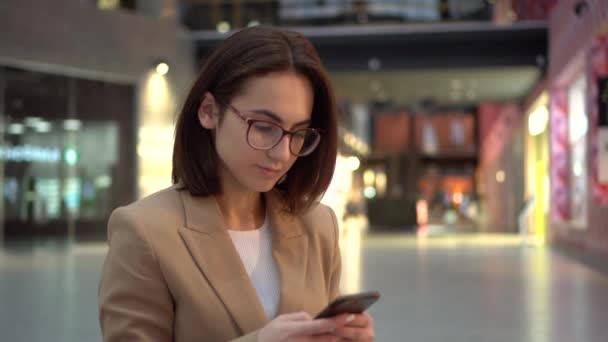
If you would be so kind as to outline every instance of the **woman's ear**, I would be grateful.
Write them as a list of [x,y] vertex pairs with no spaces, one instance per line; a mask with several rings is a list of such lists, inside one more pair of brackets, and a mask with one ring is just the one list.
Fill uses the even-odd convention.
[[203,96],[201,103],[198,109],[198,118],[201,126],[207,129],[213,129],[217,128],[219,121],[219,107],[213,96],[210,92],[206,92]]

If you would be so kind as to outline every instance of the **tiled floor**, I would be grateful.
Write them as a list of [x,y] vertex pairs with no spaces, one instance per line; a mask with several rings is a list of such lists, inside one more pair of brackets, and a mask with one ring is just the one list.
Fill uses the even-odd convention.
[[0,250],[0,341],[28,342],[41,341],[74,342],[79,341],[101,341],[97,321],[96,291],[103,259],[107,250],[103,245],[74,246],[63,243],[48,242],[34,245],[22,244]]
[[425,244],[413,238],[384,237],[366,240],[362,258],[363,288],[378,288],[383,294],[382,302],[371,310],[377,321],[378,341],[448,341],[452,342],[519,341],[539,342],[608,341],[608,331],[605,318],[608,314],[608,277],[588,269],[545,248],[521,246],[516,238],[443,238],[429,239]]
[[[418,238],[392,235],[373,236],[360,239],[353,233],[343,238],[344,274],[344,292],[377,288],[383,297],[370,311],[375,318],[378,341],[471,342],[509,341],[552,342],[608,342],[606,322],[608,315],[608,276],[591,270],[543,247],[526,247],[521,245],[516,237],[490,237],[486,236]],[[97,323],[96,295],[98,276],[106,249],[103,245],[74,245],[47,242],[38,244],[25,244],[0,249],[0,340],[13,342],[52,341],[68,342],[100,341]]]

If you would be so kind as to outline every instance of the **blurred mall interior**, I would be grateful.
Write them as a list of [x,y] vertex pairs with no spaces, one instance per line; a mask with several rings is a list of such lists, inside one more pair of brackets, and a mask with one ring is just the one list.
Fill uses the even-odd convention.
[[206,54],[236,29],[262,24],[290,28],[306,35],[316,46],[335,86],[339,110],[339,154],[333,183],[323,199],[341,218],[344,293],[381,288],[385,298],[371,312],[377,319],[378,341],[608,341],[608,332],[600,323],[608,311],[608,0],[0,0],[0,308],[0,336],[11,341],[99,341],[95,298],[101,265],[106,252],[106,222],[112,210],[170,185],[174,118]]

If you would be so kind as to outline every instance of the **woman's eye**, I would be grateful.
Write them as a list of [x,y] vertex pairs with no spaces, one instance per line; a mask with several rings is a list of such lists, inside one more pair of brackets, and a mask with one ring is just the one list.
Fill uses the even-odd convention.
[[304,141],[306,137],[306,135],[304,134],[298,133],[293,135],[292,139],[296,141]]
[[277,128],[273,125],[264,123],[257,123],[253,126],[258,132],[263,133],[270,133],[275,131],[276,129]]

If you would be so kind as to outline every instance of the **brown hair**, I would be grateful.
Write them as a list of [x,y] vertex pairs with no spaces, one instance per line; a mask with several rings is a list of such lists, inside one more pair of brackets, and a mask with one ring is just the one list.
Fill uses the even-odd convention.
[[203,96],[206,92],[212,93],[222,113],[227,109],[223,106],[239,93],[244,82],[252,77],[266,75],[273,72],[292,71],[307,77],[313,88],[314,100],[311,118],[311,127],[320,129],[322,133],[321,143],[310,155],[298,158],[290,170],[284,182],[276,185],[283,195],[287,211],[294,213],[299,213],[309,208],[322,196],[329,186],[335,167],[337,148],[337,124],[334,94],[329,78],[313,45],[302,34],[270,27],[259,26],[239,31],[222,42],[207,59],[185,102],[177,121],[174,144],[172,177],[173,183],[181,182],[185,188],[194,196],[207,196],[221,193],[218,171],[218,158],[210,130],[205,129],[199,122],[197,113]]

